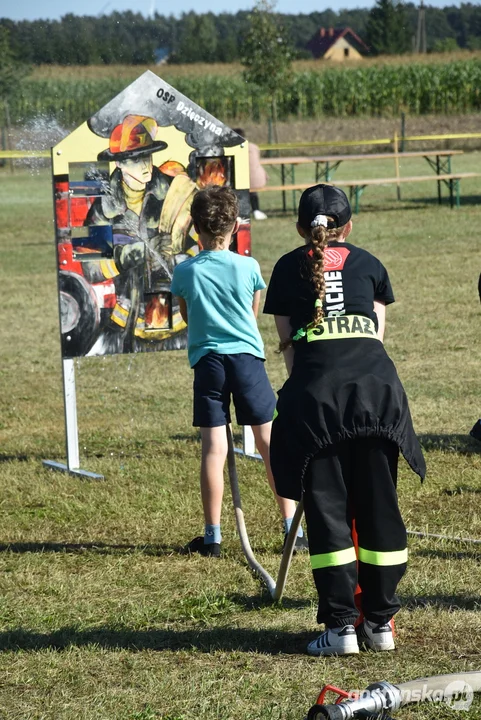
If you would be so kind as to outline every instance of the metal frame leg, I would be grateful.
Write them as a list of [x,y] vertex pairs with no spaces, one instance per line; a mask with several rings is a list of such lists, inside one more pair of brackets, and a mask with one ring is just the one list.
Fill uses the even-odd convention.
[[362,190],[360,186],[355,186],[355,214],[359,214],[360,195],[362,192]]
[[[438,191],[438,202],[440,205],[442,201],[441,192],[441,181],[439,180],[437,181]],[[436,172],[438,176],[441,174],[440,159],[438,155],[436,158]]]
[[62,359],[62,367],[64,398],[65,426],[66,432],[66,445],[67,463],[66,465],[53,461],[46,460],[42,461],[44,466],[51,469],[76,475],[92,479],[103,479],[104,476],[99,474],[80,469],[77,414],[76,395],[75,374],[74,359]]
[[[293,211],[294,215],[296,211],[296,192],[294,189],[292,192]],[[292,185],[295,185],[295,166],[291,164],[291,181]]]
[[242,426],[242,448],[234,448],[234,452],[249,458],[261,461],[262,457],[256,452],[256,448],[254,435],[251,426]]

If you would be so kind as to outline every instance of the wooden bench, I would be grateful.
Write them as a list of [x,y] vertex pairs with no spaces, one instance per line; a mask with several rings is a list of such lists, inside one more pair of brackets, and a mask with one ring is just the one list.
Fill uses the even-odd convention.
[[331,175],[339,166],[342,162],[363,161],[392,160],[396,162],[407,159],[424,158],[436,173],[451,173],[451,157],[465,154],[463,150],[428,150],[424,151],[412,151],[337,155],[277,157],[264,157],[259,160],[262,166],[280,166],[281,170],[285,166],[295,167],[300,165],[311,164],[316,164],[316,182],[322,178],[328,182],[332,179]]
[[[351,200],[354,194],[354,212],[359,213],[360,198],[364,189],[369,186],[392,185],[398,185],[401,183],[412,183],[430,181],[434,181],[438,183],[438,189],[442,181],[449,187],[450,207],[460,207],[460,180],[464,179],[481,177],[481,173],[469,172],[464,172],[460,173],[447,173],[436,175],[410,176],[353,180],[340,180],[335,182],[325,183],[326,184],[349,188]],[[284,192],[289,190],[296,191],[302,191],[312,186],[312,183],[301,183],[303,184],[280,185],[276,186],[272,185],[257,190],[257,192]],[[439,192],[438,194],[439,202],[441,202],[441,197]]]

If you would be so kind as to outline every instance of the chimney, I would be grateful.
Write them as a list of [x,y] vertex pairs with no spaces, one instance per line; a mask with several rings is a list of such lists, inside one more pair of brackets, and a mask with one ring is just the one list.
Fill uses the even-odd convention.
[[323,38],[325,36],[326,32],[325,28],[323,27],[321,27],[320,30],[320,37]]
[[329,37],[334,37],[334,28],[330,27],[332,28],[329,28]]

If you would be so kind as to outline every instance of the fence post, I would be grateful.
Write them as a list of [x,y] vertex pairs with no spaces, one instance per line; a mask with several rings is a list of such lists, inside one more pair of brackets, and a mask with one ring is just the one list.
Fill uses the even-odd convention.
[[[6,151],[7,150],[6,143],[6,130],[4,125],[2,125],[1,132],[1,147],[2,151]],[[6,163],[6,159],[2,159],[1,161],[0,159],[0,167],[5,167]]]
[[[273,144],[273,136],[272,119],[270,116],[268,119],[268,144],[271,145]],[[272,157],[274,153],[270,150],[269,149],[266,153],[267,157]]]
[[[11,143],[11,124],[9,107],[7,99],[5,99],[4,102],[5,119],[6,129],[6,149],[12,150]],[[14,173],[14,161],[12,157],[10,160],[10,169],[11,173]]]
[[401,114],[401,135],[400,152],[404,152],[405,146],[405,114],[403,111]]
[[[396,178],[400,178],[399,155],[399,148],[397,130],[394,133],[394,142],[395,164],[395,168]],[[397,199],[400,200],[401,198],[401,192],[400,185],[401,184],[397,183]]]

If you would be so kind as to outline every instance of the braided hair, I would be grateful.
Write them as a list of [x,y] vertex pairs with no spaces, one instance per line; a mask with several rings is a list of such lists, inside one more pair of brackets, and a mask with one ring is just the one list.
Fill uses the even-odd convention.
[[[324,316],[324,312],[323,303],[326,291],[324,273],[324,253],[329,241],[336,241],[342,236],[345,226],[337,228],[328,228],[323,225],[319,225],[309,228],[309,233],[305,239],[312,244],[312,252],[307,255],[310,267],[311,279],[316,295],[316,300],[311,321],[308,323],[307,328],[315,327],[320,324]],[[289,338],[279,343],[279,352],[282,352],[293,344],[293,338]],[[333,220],[328,217],[327,220]],[[303,229],[307,232],[307,228]]]
[[324,316],[323,302],[325,297],[324,258],[324,253],[329,241],[334,241],[339,239],[343,233],[344,227],[338,228],[327,228],[321,225],[311,228],[310,239],[313,247],[311,261],[311,276],[317,298],[314,309],[313,318],[307,327],[315,327],[321,322]]

